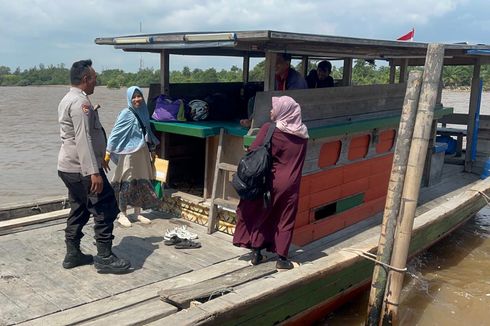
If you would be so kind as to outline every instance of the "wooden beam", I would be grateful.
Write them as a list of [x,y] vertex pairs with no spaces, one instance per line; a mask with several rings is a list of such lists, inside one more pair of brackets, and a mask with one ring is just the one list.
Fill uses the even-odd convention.
[[264,91],[273,91],[275,87],[275,73],[276,57],[276,53],[267,50],[265,58],[264,75]]
[[303,77],[307,76],[308,72],[308,65],[309,61],[308,56],[302,56],[302,69],[301,74],[302,72]]
[[467,126],[468,126],[467,131],[466,151],[465,158],[464,170],[471,173],[472,167],[471,151],[473,143],[473,135],[475,132],[475,116],[477,108],[480,89],[480,75],[481,65],[479,61],[474,65],[470,97],[469,110]]
[[406,82],[408,75],[408,59],[404,59],[403,58],[402,63],[400,66],[400,70],[399,83],[401,83]]
[[165,94],[169,96],[169,77],[170,73],[169,68],[169,52],[166,50],[162,50],[160,54],[160,74],[161,94]]
[[29,225],[41,223],[58,219],[62,219],[67,217],[69,213],[70,209],[65,209],[42,214],[37,214],[32,216],[22,217],[4,221],[0,221],[0,233],[4,234],[8,233],[7,229],[8,230]]
[[394,61],[390,61],[390,67],[389,82],[390,84],[394,84],[395,83],[396,73],[396,65],[392,62]]
[[249,81],[249,77],[250,61],[250,57],[248,54],[243,57],[242,71],[243,73],[243,82],[246,83]]
[[348,58],[344,59],[343,71],[342,82],[342,86],[350,86],[352,83],[352,69],[353,59],[351,58]]

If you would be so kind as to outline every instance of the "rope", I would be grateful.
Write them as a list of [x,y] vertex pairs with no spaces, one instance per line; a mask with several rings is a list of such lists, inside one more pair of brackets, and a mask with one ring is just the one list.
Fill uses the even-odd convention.
[[350,248],[345,248],[341,250],[352,252],[366,259],[370,260],[387,268],[398,272],[407,272],[407,268],[398,268],[377,260],[377,256],[369,252],[364,251],[360,249]]
[[[474,190],[476,191],[481,194],[484,199],[486,202],[489,207],[490,205],[490,197],[483,192],[484,191],[478,190]],[[475,189],[471,189],[473,190]]]

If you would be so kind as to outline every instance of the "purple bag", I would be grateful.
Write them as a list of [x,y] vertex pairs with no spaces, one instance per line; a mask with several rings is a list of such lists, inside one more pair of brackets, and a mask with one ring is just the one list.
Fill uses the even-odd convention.
[[170,98],[162,94],[157,97],[155,103],[155,108],[153,113],[152,118],[157,121],[186,121],[184,110],[184,105],[183,101],[179,99],[174,101]]

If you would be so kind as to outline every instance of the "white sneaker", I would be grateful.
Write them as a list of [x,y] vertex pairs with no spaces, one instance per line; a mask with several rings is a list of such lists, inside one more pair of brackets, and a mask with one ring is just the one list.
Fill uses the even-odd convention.
[[179,238],[184,239],[193,240],[198,239],[198,235],[187,230],[187,227],[184,225],[180,226],[182,227],[176,229],[177,234]]
[[198,235],[187,230],[187,227],[184,225],[180,227],[176,227],[173,229],[167,229],[164,235],[164,239],[166,240],[170,240],[173,236],[177,236],[181,239],[185,239],[192,240],[198,239]]
[[129,219],[124,214],[120,214],[117,221],[123,226],[126,227],[131,227],[131,223]]
[[164,236],[164,240],[169,240],[174,236],[178,236],[177,231],[177,227],[174,227],[176,228],[169,230],[171,229],[167,229],[165,232]]
[[150,224],[152,223],[151,220],[141,215],[139,215],[136,217],[137,221],[141,222],[143,224]]

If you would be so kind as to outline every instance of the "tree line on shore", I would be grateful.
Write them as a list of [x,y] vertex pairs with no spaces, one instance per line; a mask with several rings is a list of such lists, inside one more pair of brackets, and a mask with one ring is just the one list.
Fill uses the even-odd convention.
[[[0,86],[59,85],[69,85],[69,69],[62,64],[55,66],[51,65],[47,66],[41,64],[32,68],[23,70],[19,68],[12,71],[9,67],[0,66]],[[170,83],[233,82],[242,82],[242,69],[233,65],[229,70],[209,68],[204,70],[185,67],[180,71],[175,70],[170,72]],[[134,73],[116,69],[104,70],[98,74],[98,85],[114,88],[125,87],[136,85],[147,88],[151,83],[159,83],[160,76],[158,70],[147,68]],[[364,60],[356,60],[353,67],[352,81],[354,85],[382,84],[389,82],[389,67],[368,62]],[[443,79],[444,87],[451,88],[466,88],[470,86],[473,72],[471,66],[445,66],[443,72]],[[264,77],[264,60],[251,69],[249,76],[249,81],[262,81]],[[490,89],[490,65],[483,65],[481,69],[481,75],[486,89]],[[342,67],[334,67],[332,71],[333,79],[342,79]],[[316,66],[314,62],[309,65],[310,70]],[[302,70],[299,63],[296,70]],[[416,67],[412,69],[422,69]]]

